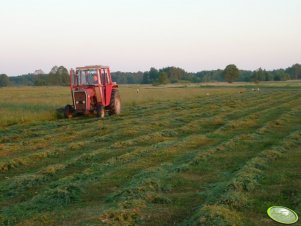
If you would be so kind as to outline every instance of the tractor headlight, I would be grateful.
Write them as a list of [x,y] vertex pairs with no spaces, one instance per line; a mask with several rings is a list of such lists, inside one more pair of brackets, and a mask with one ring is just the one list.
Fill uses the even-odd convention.
[[76,104],[79,104],[79,101],[76,101]]
[[87,102],[83,101],[81,102],[84,104]]

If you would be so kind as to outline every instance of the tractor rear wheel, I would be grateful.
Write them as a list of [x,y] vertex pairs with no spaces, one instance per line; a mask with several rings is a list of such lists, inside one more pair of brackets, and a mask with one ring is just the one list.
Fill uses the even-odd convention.
[[109,107],[109,114],[112,115],[116,114],[116,115],[120,114],[121,110],[121,100],[119,91],[117,89],[113,89],[112,92],[111,99]]
[[72,106],[70,105],[66,105],[64,109],[64,117],[67,118],[72,118],[74,110]]

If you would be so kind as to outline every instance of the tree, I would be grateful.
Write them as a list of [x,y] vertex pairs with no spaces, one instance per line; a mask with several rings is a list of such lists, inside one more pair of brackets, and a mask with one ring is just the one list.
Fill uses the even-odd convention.
[[290,79],[290,75],[283,70],[284,69],[281,69],[273,71],[273,79],[276,81],[285,81]]
[[5,74],[1,74],[0,77],[0,87],[4,87],[8,86],[10,82],[9,83],[9,79],[7,75]]
[[156,69],[155,68],[151,68],[149,72],[149,81],[152,83],[157,83],[159,79],[159,71]]
[[61,66],[59,67],[55,66],[51,71],[48,76],[48,85],[68,85],[70,81],[69,80],[69,76],[68,71],[65,67]]
[[165,72],[160,72],[159,79],[159,83],[162,84],[167,84],[169,82],[167,73]]
[[257,69],[259,70],[254,71],[252,75],[252,79],[255,83],[259,83],[259,81],[268,81],[273,80],[273,75],[272,77],[271,73],[267,72],[267,71],[262,69],[262,68]]
[[150,82],[149,76],[149,72],[144,72],[143,74],[143,78],[142,83],[145,84],[149,84]]
[[63,66],[60,66],[57,70],[57,72],[55,73],[60,74],[68,74],[68,69]]
[[224,78],[227,82],[231,83],[235,80],[239,78],[240,73],[238,69],[235,64],[231,64],[229,65],[225,68],[225,69],[223,73],[224,77]]
[[58,66],[54,66],[49,73],[50,74],[56,74],[58,70],[59,67]]
[[176,83],[180,80],[186,80],[187,76],[187,73],[183,69],[175,67],[167,67],[159,70],[161,71],[159,72],[165,72],[167,75],[168,80],[172,83]]
[[286,72],[291,75],[291,78],[294,79],[301,79],[301,66],[300,64],[296,64],[291,67],[286,69]]

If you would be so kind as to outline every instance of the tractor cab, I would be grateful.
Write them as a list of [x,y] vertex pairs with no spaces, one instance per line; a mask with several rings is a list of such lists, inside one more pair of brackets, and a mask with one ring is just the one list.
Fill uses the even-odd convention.
[[118,85],[114,82],[112,80],[109,67],[97,65],[98,66],[93,66],[77,67],[75,70],[71,69],[70,72],[70,87],[73,105],[66,105],[64,113],[65,117],[69,118],[75,113],[87,114],[96,112],[97,116],[105,117],[104,116],[106,110],[111,114],[119,114],[121,109],[120,96],[118,89]]

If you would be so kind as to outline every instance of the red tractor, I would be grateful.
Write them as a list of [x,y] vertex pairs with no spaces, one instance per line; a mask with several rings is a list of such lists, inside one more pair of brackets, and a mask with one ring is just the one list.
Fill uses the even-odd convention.
[[64,114],[65,118],[70,118],[77,113],[86,115],[90,113],[96,113],[97,117],[104,117],[107,110],[110,115],[116,114],[120,114],[121,108],[121,103],[120,96],[117,83],[112,81],[109,67],[96,65],[97,66],[91,66],[79,67],[74,71],[72,68],[70,71],[70,85],[72,100],[73,105],[66,105],[64,109]]

